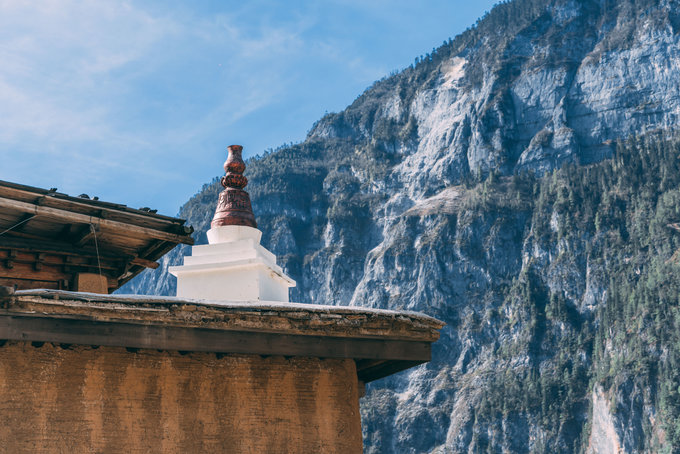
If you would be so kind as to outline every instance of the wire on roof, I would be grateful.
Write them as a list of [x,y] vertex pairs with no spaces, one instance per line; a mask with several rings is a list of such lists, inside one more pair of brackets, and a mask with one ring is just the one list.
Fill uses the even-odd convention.
[[97,257],[98,267],[100,276],[102,275],[100,257],[99,253],[97,237],[96,233],[96,229],[94,225],[90,223],[90,227],[92,232],[94,236],[94,240]]
[[35,214],[25,219],[5,230],[1,232],[0,231],[0,236],[16,228],[32,219],[38,215]]

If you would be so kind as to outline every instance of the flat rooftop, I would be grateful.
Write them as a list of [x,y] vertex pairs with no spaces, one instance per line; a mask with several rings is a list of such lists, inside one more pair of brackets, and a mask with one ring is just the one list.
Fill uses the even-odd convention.
[[129,295],[109,295],[53,290],[30,290],[16,291],[0,286],[0,340],[12,340],[66,344],[115,346],[136,349],[153,349],[241,354],[272,355],[355,359],[359,380],[368,382],[431,360],[431,343],[438,339],[443,322],[420,313],[353,307],[270,302],[216,302],[178,298]]

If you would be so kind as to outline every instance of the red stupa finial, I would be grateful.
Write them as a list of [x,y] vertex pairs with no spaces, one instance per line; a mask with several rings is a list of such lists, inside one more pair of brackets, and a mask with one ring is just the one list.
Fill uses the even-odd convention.
[[246,177],[242,175],[246,167],[241,155],[243,147],[239,145],[232,145],[227,148],[229,154],[224,166],[226,174],[222,177],[221,184],[225,188],[220,194],[215,215],[211,224],[212,228],[228,225],[242,225],[257,228],[257,224],[253,213],[249,195],[243,188],[247,185],[248,181]]

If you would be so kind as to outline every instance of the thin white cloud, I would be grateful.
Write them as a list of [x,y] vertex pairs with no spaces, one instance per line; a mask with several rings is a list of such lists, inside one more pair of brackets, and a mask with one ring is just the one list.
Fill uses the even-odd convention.
[[[163,60],[168,58],[168,42],[215,53],[215,69],[224,71],[225,88],[233,88],[226,103],[241,106],[223,120],[232,121],[259,108],[282,89],[275,84],[291,60],[303,52],[303,44],[299,34],[299,24],[291,24],[292,29],[266,27],[246,33],[236,25],[235,18],[223,14],[191,23],[191,17],[153,17],[147,12],[126,3],[108,2],[79,2],[64,0],[36,4],[8,1],[0,2],[0,52],[3,63],[0,69],[0,116],[5,119],[0,126],[0,138],[6,142],[30,132],[55,140],[80,137],[84,139],[115,134],[109,117],[117,95],[125,96],[132,78],[162,70]],[[216,100],[216,111],[227,109]],[[180,47],[179,52],[191,53],[193,49]]]
[[[197,10],[189,3],[136,3],[121,1],[44,0],[40,2],[0,1],[0,179],[29,180],[39,171],[48,187],[50,179],[75,180],[94,187],[98,181],[112,182],[113,174],[127,178],[131,193],[147,185],[184,184],[182,176],[201,166],[194,144],[226,135],[238,135],[234,125],[265,110],[276,111],[284,104],[296,102],[291,93],[312,99],[346,81],[366,86],[386,73],[386,68],[359,53],[362,42],[334,23],[335,33],[325,33],[330,13],[311,0],[294,8],[268,0],[221,5],[217,13]],[[262,117],[262,129],[269,128],[270,117]],[[342,107],[325,105],[320,111]],[[312,117],[301,134],[317,119]],[[28,159],[39,164],[31,166],[24,164]]]
[[89,140],[112,134],[106,116],[108,95],[103,95],[97,91],[111,89],[114,95],[118,88],[111,80],[110,73],[123,66],[139,60],[162,36],[166,27],[160,22],[124,4],[97,2],[50,1],[34,3],[0,2],[0,57],[3,63],[0,67],[0,117],[4,119],[0,125],[0,139],[7,143],[31,135],[54,140]]

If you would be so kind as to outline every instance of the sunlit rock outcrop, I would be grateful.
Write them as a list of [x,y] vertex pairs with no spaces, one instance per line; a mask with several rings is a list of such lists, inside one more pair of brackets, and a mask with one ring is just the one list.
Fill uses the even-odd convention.
[[[448,322],[430,364],[370,386],[362,405],[366,453],[548,452],[553,453],[653,452],[669,442],[656,403],[664,385],[641,365],[640,376],[623,374],[628,363],[612,360],[617,351],[600,348],[621,326],[602,331],[613,292],[610,285],[630,270],[630,282],[644,278],[653,259],[671,260],[672,248],[634,243],[635,238],[647,238],[637,226],[665,225],[657,204],[666,196],[671,201],[674,183],[626,202],[617,200],[627,183],[616,180],[622,168],[615,162],[589,172],[588,165],[612,158],[618,141],[662,131],[670,136],[680,123],[680,5],[677,1],[517,0],[496,7],[474,27],[401,72],[375,83],[343,112],[326,115],[313,126],[304,142],[261,155],[248,162],[249,189],[264,245],[277,254],[284,268],[299,285],[290,293],[293,301],[417,310]],[[219,189],[215,180],[186,204],[180,212],[196,229],[198,242],[204,240]],[[167,256],[161,267],[130,284],[127,291],[173,294],[173,282],[167,275],[168,263],[178,263],[182,248]],[[677,348],[660,343],[646,353],[658,373]],[[648,234],[674,244],[669,232]],[[580,210],[595,197],[593,214]],[[638,146],[651,156],[661,148]],[[643,317],[630,324],[644,331]],[[580,187],[578,181],[590,181],[593,187]],[[620,183],[621,192],[606,192]],[[674,267],[663,272],[673,278]]]

